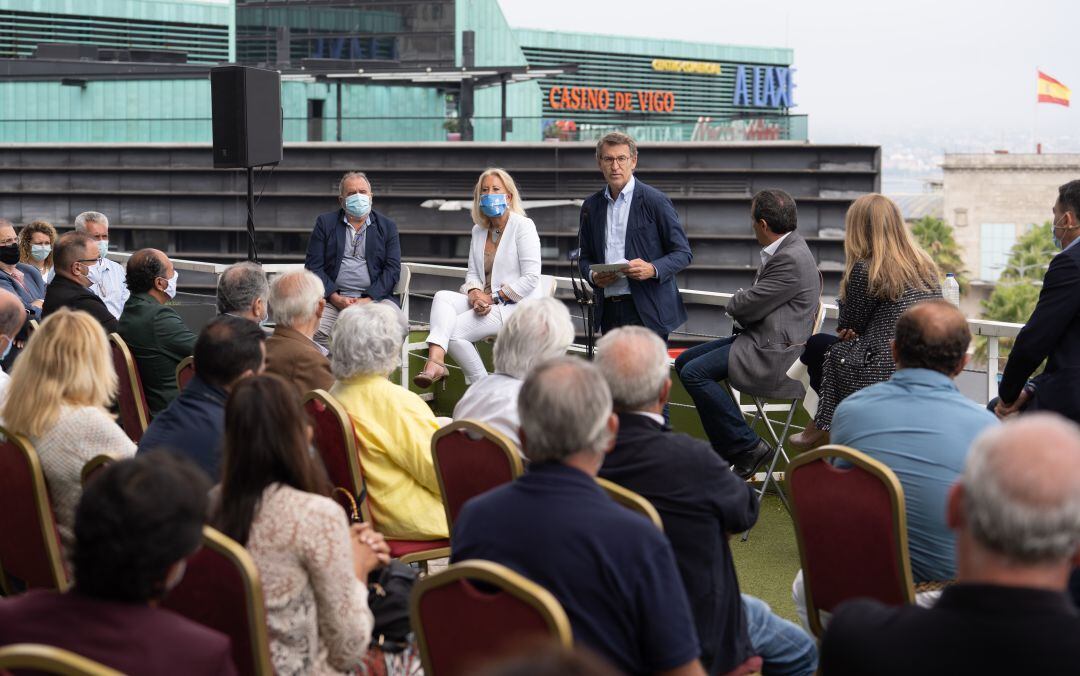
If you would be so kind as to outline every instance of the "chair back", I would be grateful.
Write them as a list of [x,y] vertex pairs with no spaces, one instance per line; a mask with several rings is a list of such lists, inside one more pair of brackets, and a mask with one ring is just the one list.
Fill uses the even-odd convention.
[[119,334],[111,333],[110,338],[113,361],[119,384],[117,397],[119,410],[120,423],[125,432],[133,442],[138,443],[149,424],[149,410],[138,369],[129,349]]
[[196,622],[226,634],[231,640],[233,660],[239,674],[243,676],[271,676],[273,672],[270,659],[269,639],[263,593],[257,568],[247,551],[240,545],[215,529],[204,526],[203,547],[187,560],[186,571],[179,585],[170,592],[161,605]]
[[64,676],[122,676],[121,672],[67,650],[42,644],[22,643],[8,645],[0,649],[0,673],[7,674],[12,670],[26,671],[36,673]]
[[551,593],[504,566],[490,561],[466,560],[418,581],[412,591],[410,601],[410,619],[420,650],[424,673],[433,676],[462,676],[474,673],[478,664],[511,652],[521,644],[547,637],[567,648],[572,647],[572,634],[569,621],[562,607]]
[[89,481],[95,477],[108,465],[120,460],[121,456],[110,453],[103,453],[95,456],[88,461],[83,467],[80,473],[80,477],[81,485],[86,486]]
[[186,386],[195,375],[195,369],[193,356],[187,356],[178,363],[176,370],[176,380],[179,391],[183,391]]
[[9,577],[16,578],[28,588],[67,590],[69,580],[62,557],[60,540],[43,473],[37,454],[28,440],[0,427],[3,440],[0,444],[0,568],[6,593],[11,591],[7,583]]
[[554,276],[546,275],[540,275],[538,284],[542,290],[545,297],[554,297],[557,289],[557,280]]
[[[832,611],[840,602],[857,597],[868,597],[893,606],[915,602],[908,548],[904,499],[902,488],[894,473],[885,465],[852,448],[831,444],[794,458],[787,468],[786,481],[802,566],[805,596],[811,628],[816,637],[823,635],[819,611]],[[831,460],[843,461],[843,466],[834,465]]]
[[596,477],[596,481],[614,501],[624,507],[641,514],[650,520],[659,530],[664,531],[661,517],[653,505],[645,498],[637,493],[603,478]]
[[[356,435],[352,420],[348,413],[334,397],[324,390],[319,389],[309,392],[304,399],[304,407],[313,423],[313,443],[323,461],[332,484],[347,491],[359,506],[364,521],[371,522]],[[342,503],[348,511],[351,505]]]
[[392,292],[393,294],[404,298],[409,292],[412,274],[411,269],[404,262],[400,267],[399,279]]
[[491,427],[477,421],[461,420],[452,423],[440,429],[432,436],[431,451],[449,527],[452,534],[454,521],[465,502],[478,495],[505,483],[509,483],[522,474],[523,464],[514,443]]

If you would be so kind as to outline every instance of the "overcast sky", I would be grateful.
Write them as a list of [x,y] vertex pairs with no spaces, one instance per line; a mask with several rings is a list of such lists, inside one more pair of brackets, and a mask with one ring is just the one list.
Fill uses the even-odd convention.
[[1041,104],[1038,108],[1039,137],[1047,148],[1080,143],[1080,48],[1080,0],[802,0],[744,1],[716,0],[665,0],[661,2],[594,0],[498,0],[512,27],[584,31],[723,43],[792,47],[797,71],[796,112],[810,115],[811,140],[876,142],[913,132],[941,138],[942,145],[954,138],[992,137],[1029,139],[1035,120],[1036,67],[1040,67],[1074,90],[1071,108]]

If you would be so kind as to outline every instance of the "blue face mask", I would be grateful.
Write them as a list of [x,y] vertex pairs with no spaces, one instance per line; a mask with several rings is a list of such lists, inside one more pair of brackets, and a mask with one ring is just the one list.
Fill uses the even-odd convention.
[[370,197],[364,194],[354,193],[346,197],[345,202],[345,210],[350,217],[357,218],[362,218],[369,213],[371,206],[371,202]]
[[480,207],[482,212],[489,217],[499,217],[506,211],[507,205],[506,195],[502,193],[488,193],[480,196]]
[[31,254],[34,259],[40,262],[45,260],[51,253],[52,249],[51,245],[35,244],[31,246]]

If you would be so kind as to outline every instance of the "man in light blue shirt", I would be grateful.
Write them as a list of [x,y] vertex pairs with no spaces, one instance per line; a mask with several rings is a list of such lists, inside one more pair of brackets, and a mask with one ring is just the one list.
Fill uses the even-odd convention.
[[89,268],[89,278],[92,284],[90,289],[100,297],[112,315],[119,319],[130,293],[126,285],[126,272],[123,266],[107,258],[109,247],[109,222],[107,216],[99,212],[88,211],[80,213],[74,221],[75,230],[91,237],[97,246],[98,264]]
[[[629,180],[613,199],[611,185],[606,186],[604,190],[607,211],[605,249],[605,263],[612,263],[625,261],[625,243],[628,219],[634,190],[636,186],[636,180],[631,173]],[[626,276],[621,275],[612,283],[605,288],[605,295],[612,297],[630,294],[629,282]]]

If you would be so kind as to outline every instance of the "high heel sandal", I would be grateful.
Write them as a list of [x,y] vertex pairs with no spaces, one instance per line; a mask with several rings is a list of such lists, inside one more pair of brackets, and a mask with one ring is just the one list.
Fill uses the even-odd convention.
[[429,373],[426,367],[413,378],[413,384],[422,389],[427,389],[436,383],[442,381],[442,389],[445,390],[446,386],[446,379],[449,375],[449,370],[445,365],[437,362],[429,362],[436,366],[438,370],[435,374]]

